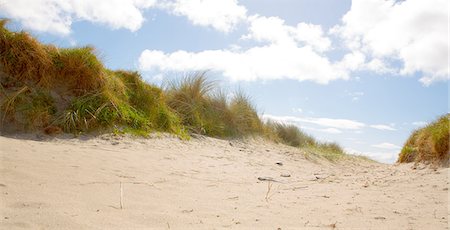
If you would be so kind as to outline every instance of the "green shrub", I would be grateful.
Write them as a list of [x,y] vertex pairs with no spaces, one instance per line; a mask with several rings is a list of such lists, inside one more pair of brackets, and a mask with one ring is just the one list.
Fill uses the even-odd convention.
[[281,142],[288,145],[296,147],[303,147],[312,146],[316,145],[316,140],[312,137],[301,131],[297,126],[290,124],[286,124],[270,121],[266,122],[266,126],[270,131],[268,132],[272,132],[275,133],[275,136],[278,137]]
[[450,130],[449,132],[450,121],[449,123],[450,113],[442,116],[435,121],[420,129],[413,132],[404,145],[399,155],[397,162],[401,163],[414,162],[423,162],[440,163],[448,166],[449,156],[449,138]]

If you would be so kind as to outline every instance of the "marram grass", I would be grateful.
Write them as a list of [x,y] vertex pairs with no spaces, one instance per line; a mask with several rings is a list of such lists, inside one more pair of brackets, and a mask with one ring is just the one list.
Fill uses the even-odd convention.
[[321,143],[294,126],[271,122],[263,122],[258,115],[257,111],[250,98],[240,91],[235,93],[231,98],[201,72],[171,82],[163,88],[152,85],[144,81],[138,72],[120,70],[114,71],[106,68],[98,57],[93,47],[59,48],[55,46],[42,44],[26,32],[12,32],[5,27],[7,20],[0,20],[0,131],[43,131],[49,134],[65,132],[74,134],[94,132],[130,133],[143,136],[155,131],[172,133],[187,139],[189,133],[193,133],[222,138],[232,138],[256,135],[289,145],[310,150],[330,160],[339,159],[345,153],[338,144]]
[[404,145],[399,155],[398,161],[399,163],[416,162],[422,162],[440,164],[447,166],[449,165],[449,159],[450,153],[449,149],[450,135],[450,129],[449,131],[450,124],[449,120],[450,118],[450,114],[447,114],[440,117],[435,121],[420,129],[414,131],[410,136]]

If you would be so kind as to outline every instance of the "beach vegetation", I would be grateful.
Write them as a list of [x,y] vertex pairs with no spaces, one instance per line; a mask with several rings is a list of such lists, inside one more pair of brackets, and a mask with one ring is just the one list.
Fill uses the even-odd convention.
[[79,134],[93,132],[98,133],[107,132],[119,135],[126,133],[147,137],[151,132],[166,132],[174,134],[184,139],[188,139],[190,134],[198,134],[220,138],[239,138],[251,136],[262,136],[268,139],[296,147],[308,149],[332,160],[345,153],[341,147],[334,143],[321,142],[300,130],[297,126],[269,121],[263,122],[250,97],[240,90],[231,94],[224,92],[218,85],[216,81],[212,81],[206,77],[206,72],[198,72],[170,81],[164,86],[159,87],[144,80],[138,71],[110,70],[104,66],[95,48],[91,46],[64,48],[41,43],[25,31],[13,32],[6,27],[8,21],[4,19],[0,21],[0,131],[7,132],[12,126],[14,131],[41,131],[48,134],[68,133]]
[[436,120],[425,126],[412,132],[412,133],[405,143],[399,154],[397,162],[401,163],[418,162],[440,164],[448,166],[449,164],[449,157],[450,153],[449,149],[450,135],[450,121],[449,123],[450,114],[446,114],[436,119]]

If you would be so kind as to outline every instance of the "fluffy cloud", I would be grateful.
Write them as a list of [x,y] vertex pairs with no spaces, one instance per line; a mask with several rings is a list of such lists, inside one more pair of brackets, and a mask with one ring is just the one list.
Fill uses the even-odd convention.
[[189,71],[208,70],[221,72],[225,76],[235,81],[240,80],[248,81],[257,80],[292,79],[301,81],[308,80],[323,84],[336,79],[347,79],[348,75],[345,71],[334,66],[328,59],[317,54],[309,47],[300,47],[288,45],[271,44],[267,46],[255,47],[243,51],[221,50],[209,50],[198,52],[177,51],[172,53],[166,53],[156,50],[144,50],[141,54],[139,60],[140,69],[147,71],[153,70],[166,71]]
[[73,19],[65,13],[71,8],[69,4],[63,1],[41,0],[32,1],[22,0],[9,1],[1,0],[0,3],[0,11],[8,17],[15,19],[21,22],[25,28],[40,31],[49,32],[66,35],[70,33],[70,27]]
[[240,22],[245,20],[247,11],[245,7],[238,4],[237,0],[219,0],[221,1],[213,0],[176,0],[167,2],[166,2],[165,6],[175,14],[185,16],[195,25],[206,26],[210,26],[220,31],[227,32],[233,29],[234,26]]
[[236,0],[223,0],[219,1],[211,0],[159,0],[79,0],[75,1],[71,0],[16,0],[12,1],[4,0],[0,0],[0,11],[6,16],[21,22],[25,28],[33,30],[52,33],[62,35],[68,35],[71,31],[71,24],[75,21],[84,20],[109,26],[114,29],[124,28],[134,32],[139,29],[144,21],[143,10],[150,8],[159,8],[180,16],[186,16],[194,25],[209,26],[220,31],[228,32],[238,23],[246,19],[246,8],[238,4]]
[[277,44],[290,44],[295,45],[298,43],[312,47],[315,50],[321,52],[329,50],[331,43],[330,39],[324,36],[324,33],[320,25],[309,24],[301,22],[294,26],[286,25],[283,19],[276,17],[263,17],[256,15],[249,17],[248,21],[250,24],[248,34],[241,37],[244,39],[250,39]]
[[392,151],[387,150],[380,152],[379,151],[377,152],[361,151],[349,148],[345,148],[345,151],[348,153],[356,155],[361,155],[366,156],[379,162],[391,164],[395,162],[398,156],[398,152],[394,151],[390,150]]
[[[367,125],[357,121],[345,119],[322,118],[305,117],[283,116],[277,116],[265,114],[262,118],[277,121],[287,123],[306,123],[318,125],[324,127],[336,129],[355,130],[361,129]],[[330,130],[329,131],[337,133],[336,130]]]
[[106,25],[114,29],[123,28],[135,31],[140,28],[144,20],[141,11],[144,9],[149,8],[155,5],[155,0],[95,0],[97,1],[83,0],[74,1],[68,0],[36,0],[32,1],[24,0],[18,0],[10,1],[0,0],[0,9],[6,16],[20,21],[26,28],[38,31],[48,32],[56,34],[67,35],[71,32],[71,25],[73,21],[80,20],[85,20]]
[[341,130],[352,130],[356,132],[360,131],[364,128],[371,128],[380,130],[395,131],[396,129],[391,126],[387,125],[377,124],[379,125],[372,125],[353,120],[346,119],[324,118],[307,117],[289,116],[278,116],[267,114],[263,115],[263,119],[268,120],[272,120],[284,123],[303,124],[312,124],[327,128],[326,130],[322,129],[321,130],[315,129],[313,130],[322,132],[333,133],[341,133]]
[[145,71],[155,70],[164,71],[190,71],[207,70],[216,71],[233,80],[243,80],[247,81],[258,80],[289,79],[301,81],[309,80],[322,84],[326,84],[333,80],[349,78],[348,72],[356,58],[348,58],[339,62],[333,63],[325,56],[320,53],[329,48],[330,42],[323,34],[322,29],[318,26],[301,23],[294,27],[285,25],[283,20],[275,17],[265,18],[267,17],[252,16],[250,21],[249,33],[242,38],[269,43],[243,50],[239,49],[208,50],[197,52],[177,51],[169,54],[158,50],[144,50],[141,54],[139,60],[139,67]]
[[[426,85],[436,81],[449,79],[448,66],[448,35],[447,31],[448,15],[448,0],[435,0],[431,1],[415,0],[400,1],[390,0],[353,0],[351,8],[342,19],[343,24],[332,29],[332,33],[338,34],[352,51],[360,52],[369,57],[365,68],[379,72],[390,72],[394,70],[400,74],[407,75],[418,73],[422,74],[420,81]],[[404,64],[402,68],[395,68],[393,63],[400,61]]]
[[338,134],[342,133],[342,131],[338,129],[334,128],[315,128],[303,126],[301,128],[304,130],[310,130],[324,133],[333,134]]

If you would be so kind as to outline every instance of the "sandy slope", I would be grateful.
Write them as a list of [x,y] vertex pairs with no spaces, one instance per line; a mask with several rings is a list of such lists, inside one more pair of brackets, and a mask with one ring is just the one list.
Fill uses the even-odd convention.
[[[411,169],[412,165],[393,166],[355,161],[334,165],[325,161],[306,159],[300,151],[293,148],[256,141],[245,143],[224,141],[207,138],[196,139],[186,142],[171,138],[141,139],[124,138],[117,140],[113,137],[104,136],[103,138],[85,139],[57,139],[42,141],[0,137],[0,229],[229,229],[438,229],[448,229],[448,179],[449,169]],[[120,209],[120,182],[123,188],[123,209]],[[261,181],[257,177],[272,177],[275,182]],[[291,177],[280,177],[288,173]],[[282,161],[282,166],[275,164]]]

